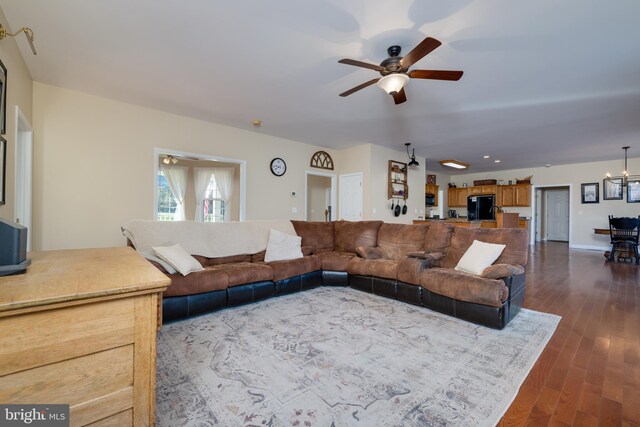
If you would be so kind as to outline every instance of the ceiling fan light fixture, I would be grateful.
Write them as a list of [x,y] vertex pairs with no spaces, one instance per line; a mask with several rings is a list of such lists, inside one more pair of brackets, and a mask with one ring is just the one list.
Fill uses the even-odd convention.
[[399,93],[408,82],[410,78],[405,74],[394,73],[385,76],[379,79],[377,85],[387,93],[391,95],[395,93]]
[[165,155],[165,156],[162,160],[162,162],[166,165],[175,165],[178,161],[174,156],[170,155]]
[[452,159],[448,159],[450,160],[440,160],[439,163],[443,166],[444,166],[457,169],[464,169],[469,168],[470,164],[460,161]]

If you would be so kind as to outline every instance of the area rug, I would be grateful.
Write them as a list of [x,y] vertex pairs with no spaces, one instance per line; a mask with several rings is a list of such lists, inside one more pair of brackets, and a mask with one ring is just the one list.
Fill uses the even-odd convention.
[[502,332],[482,327],[422,308],[348,288],[317,288],[163,326],[159,334],[157,368],[157,425],[162,426],[397,426],[490,426],[496,424],[512,402],[520,386],[553,333],[560,317],[524,309]]

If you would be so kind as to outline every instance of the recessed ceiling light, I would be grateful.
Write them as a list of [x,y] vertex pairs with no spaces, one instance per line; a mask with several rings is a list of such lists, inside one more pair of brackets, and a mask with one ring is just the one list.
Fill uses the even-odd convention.
[[255,120],[253,120],[252,125],[256,127],[260,127],[262,123],[262,121],[257,119]]
[[494,163],[499,163],[502,161],[500,160],[494,160]]
[[551,167],[551,164],[546,164],[545,167],[547,168]]
[[465,169],[471,166],[467,163],[461,161],[450,159],[452,160],[440,160],[439,163],[444,166],[453,168],[458,169]]
[[490,158],[490,156],[488,155],[484,155],[483,158],[486,159]]

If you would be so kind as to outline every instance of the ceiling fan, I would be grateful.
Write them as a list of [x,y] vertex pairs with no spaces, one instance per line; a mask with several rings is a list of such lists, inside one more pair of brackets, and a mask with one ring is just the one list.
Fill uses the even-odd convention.
[[407,100],[404,87],[408,82],[410,78],[425,79],[447,80],[456,81],[460,79],[464,71],[426,70],[408,70],[411,66],[441,45],[441,42],[431,37],[427,37],[405,56],[399,56],[402,47],[396,45],[389,47],[387,50],[389,57],[377,65],[350,59],[342,59],[337,62],[341,63],[371,69],[379,72],[383,77],[370,80],[351,89],[340,94],[341,97],[346,97],[375,83],[393,97],[395,104],[401,104]]

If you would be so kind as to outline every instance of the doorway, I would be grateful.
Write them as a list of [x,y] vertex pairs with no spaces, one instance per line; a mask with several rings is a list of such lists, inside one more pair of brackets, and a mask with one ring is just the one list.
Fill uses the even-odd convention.
[[535,241],[547,241],[570,242],[570,197],[571,189],[569,185],[556,185],[558,186],[538,187],[535,190],[535,206],[534,210],[535,214]]
[[27,251],[31,251],[31,245],[33,233],[32,224],[32,185],[33,141],[33,132],[30,123],[16,104],[15,108],[16,126],[15,125],[16,133],[15,139],[16,143],[15,170],[16,170],[15,187],[15,222],[24,226],[27,228]]
[[339,210],[340,212],[339,219],[350,221],[359,221],[363,219],[363,187],[362,189],[363,174],[361,172],[356,173],[340,175],[340,201]]
[[334,174],[311,171],[305,171],[305,219],[308,221],[332,221],[335,217],[336,195],[336,175]]

